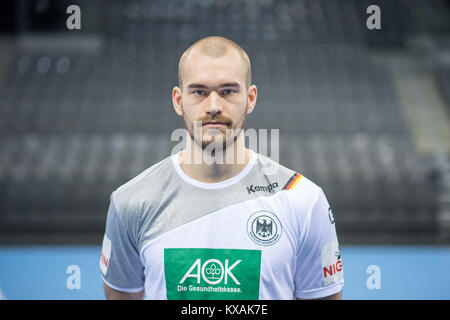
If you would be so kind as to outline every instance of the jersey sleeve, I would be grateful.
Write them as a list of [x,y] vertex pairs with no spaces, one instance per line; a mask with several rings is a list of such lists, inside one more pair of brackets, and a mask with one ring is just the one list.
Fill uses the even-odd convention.
[[325,297],[335,294],[341,291],[344,285],[342,259],[340,253],[333,214],[328,202],[321,188],[320,189],[313,204],[309,211],[303,226],[299,248],[297,254],[295,280],[295,296],[298,298],[309,299],[313,299]]
[[101,276],[104,282],[110,287],[119,291],[128,292],[137,292],[144,289],[144,270],[137,247],[136,237],[130,225],[121,220],[114,204],[113,198],[111,195],[107,217],[105,234],[103,239],[100,263]]

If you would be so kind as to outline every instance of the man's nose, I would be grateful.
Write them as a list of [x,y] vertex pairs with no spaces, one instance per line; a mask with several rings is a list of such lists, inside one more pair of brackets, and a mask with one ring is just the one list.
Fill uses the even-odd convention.
[[207,103],[208,103],[208,108],[207,112],[213,114],[213,115],[223,111],[222,110],[223,106],[222,105],[223,102],[222,99],[219,94],[218,95],[216,91],[211,91],[211,93],[209,95]]

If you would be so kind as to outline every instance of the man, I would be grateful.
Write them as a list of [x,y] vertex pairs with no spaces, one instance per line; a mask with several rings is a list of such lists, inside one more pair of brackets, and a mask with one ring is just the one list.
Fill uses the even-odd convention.
[[[245,148],[243,130],[247,114],[253,111],[257,98],[257,87],[251,84],[251,69],[249,57],[237,44],[225,38],[216,36],[201,39],[186,50],[179,61],[179,86],[173,89],[172,99],[175,110],[183,118],[189,134],[185,149],[154,165],[120,187],[111,194],[100,264],[106,297],[110,299],[142,299],[144,295],[148,299],[340,299],[343,286],[343,270],[332,212],[322,189],[302,175],[282,166],[268,158]],[[267,173],[269,166],[278,170]]]

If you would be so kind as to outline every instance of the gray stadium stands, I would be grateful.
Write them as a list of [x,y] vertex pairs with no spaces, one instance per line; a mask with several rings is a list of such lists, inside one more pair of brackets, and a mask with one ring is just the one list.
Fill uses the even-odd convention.
[[[99,28],[86,47],[69,45],[50,34],[23,34],[0,94],[0,242],[7,243],[47,242],[70,243],[100,242],[102,236],[110,192],[145,169],[169,155],[176,142],[169,141],[173,129],[184,127],[182,120],[174,113],[171,103],[171,89],[176,83],[178,58],[188,45],[204,36],[217,34],[232,38],[247,51],[252,61],[253,79],[259,90],[258,104],[253,114],[248,117],[247,128],[280,128],[280,162],[300,172],[323,187],[333,208],[339,232],[344,242],[389,242],[435,241],[437,226],[436,172],[414,143],[410,128],[404,119],[389,65],[371,58],[372,50],[408,50],[406,42],[411,35],[424,32],[449,33],[449,4],[444,1],[417,1],[413,7],[409,1],[377,1],[383,13],[383,33],[370,32],[365,28],[366,9],[373,1],[315,1],[230,0],[217,2],[208,0],[186,1],[169,0],[149,1],[97,1]],[[449,67],[437,70],[445,95],[449,96]],[[48,40],[49,46],[38,45]]]

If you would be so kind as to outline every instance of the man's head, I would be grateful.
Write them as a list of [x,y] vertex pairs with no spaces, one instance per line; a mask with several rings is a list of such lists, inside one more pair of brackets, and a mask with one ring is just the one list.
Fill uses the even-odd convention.
[[182,55],[179,61],[178,72],[178,79],[179,87],[183,90],[183,79],[185,71],[185,68],[188,62],[192,52],[200,51],[201,54],[214,58],[218,58],[223,56],[231,50],[233,50],[239,55],[242,60],[242,69],[245,73],[245,83],[248,88],[251,84],[251,65],[250,60],[246,52],[238,45],[234,42],[226,38],[218,36],[210,36],[200,40],[191,45]]
[[236,139],[227,139],[225,129],[243,130],[247,114],[251,113],[256,103],[257,91],[256,86],[251,85],[251,67],[249,58],[243,49],[229,39],[217,36],[213,36],[199,40],[188,48],[180,58],[178,73],[179,87],[174,87],[172,94],[173,105],[177,113],[184,118],[187,129],[194,140],[194,122],[199,121],[203,131],[201,142],[193,140],[203,148],[220,137],[222,138],[224,148]]

